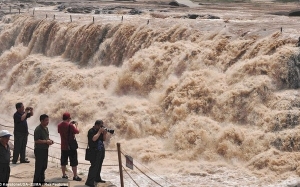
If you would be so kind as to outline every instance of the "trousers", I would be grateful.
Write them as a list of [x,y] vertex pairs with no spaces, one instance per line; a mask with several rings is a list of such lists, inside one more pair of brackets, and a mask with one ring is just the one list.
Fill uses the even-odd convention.
[[95,150],[96,152],[94,158],[90,160],[91,166],[89,168],[88,177],[86,181],[86,184],[94,184],[94,182],[102,180],[100,175],[104,158],[105,156],[105,150],[103,147],[103,150],[99,151]]
[[9,163],[5,164],[1,164],[0,162],[0,180],[1,186],[7,186],[6,183],[8,183],[10,175],[10,168]]
[[48,161],[48,149],[44,149],[36,148],[34,149],[35,161],[35,169],[33,183],[44,183],[45,181],[45,170],[47,169]]
[[26,149],[28,138],[28,133],[15,132],[14,135],[14,144],[13,157],[12,161],[15,162],[17,162],[20,154],[20,161],[25,161]]

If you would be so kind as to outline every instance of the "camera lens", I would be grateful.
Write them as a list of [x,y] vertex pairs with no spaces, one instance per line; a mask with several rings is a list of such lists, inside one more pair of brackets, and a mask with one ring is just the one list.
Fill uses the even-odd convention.
[[114,130],[107,130],[109,133],[114,134]]

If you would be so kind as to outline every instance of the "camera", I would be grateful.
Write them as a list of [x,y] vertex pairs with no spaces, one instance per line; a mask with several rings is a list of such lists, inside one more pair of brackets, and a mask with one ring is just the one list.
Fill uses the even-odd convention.
[[107,127],[102,126],[104,129],[105,130],[110,133],[113,134],[114,134],[114,130],[106,128]]
[[26,109],[24,110],[28,111],[29,114],[33,108],[31,107],[26,107]]
[[69,123],[73,124],[78,125],[77,121],[72,121]]

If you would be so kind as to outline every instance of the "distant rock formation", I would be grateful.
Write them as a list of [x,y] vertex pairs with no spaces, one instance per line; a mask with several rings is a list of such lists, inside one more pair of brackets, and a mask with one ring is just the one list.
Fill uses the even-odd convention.
[[61,4],[57,6],[57,9],[60,11],[64,10],[66,7],[64,4]]
[[211,15],[207,14],[209,15],[205,15],[191,14],[186,15],[188,16],[184,16],[184,18],[193,19],[201,18],[204,19],[220,19],[220,17]]
[[68,7],[66,10],[67,12],[72,13],[91,13],[94,8],[92,7]]
[[300,10],[294,10],[296,11],[292,11],[287,15],[290,16],[300,16]]
[[169,3],[169,5],[174,6],[179,6],[179,3],[175,1],[173,1]]
[[0,12],[0,18],[2,18],[5,14],[5,12],[1,11]]
[[141,14],[142,12],[142,11],[137,9],[133,9],[129,11],[128,14],[134,15],[138,14]]

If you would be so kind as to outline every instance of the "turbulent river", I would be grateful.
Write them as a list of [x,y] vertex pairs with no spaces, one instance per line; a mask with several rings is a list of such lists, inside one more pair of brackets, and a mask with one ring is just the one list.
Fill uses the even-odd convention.
[[[68,111],[79,124],[83,132],[77,136],[80,141],[86,142],[86,133],[96,119],[102,119],[107,127],[115,130],[106,145],[108,149],[116,149],[116,143],[120,142],[124,151],[160,177],[153,177],[165,186],[253,186],[282,184],[284,186],[291,181],[295,181],[300,173],[300,132],[299,123],[300,91],[300,64],[299,48],[294,47],[299,34],[295,25],[300,19],[273,15],[263,15],[242,10],[235,12],[215,12],[222,18],[217,20],[202,19],[190,20],[173,17],[153,18],[147,23],[151,15],[135,16],[126,16],[122,22],[119,15],[99,15],[93,24],[91,17],[80,15],[73,15],[73,22],[68,21],[68,15],[57,16],[55,20],[43,18],[42,9],[34,16],[26,14],[4,16],[0,24],[0,93],[2,110],[0,123],[12,126],[12,116],[15,103],[21,102],[34,108],[35,114],[29,121],[29,128],[34,129],[39,123],[39,116],[44,113],[50,116],[50,134],[57,135],[56,124],[60,121],[63,112]],[[118,185],[118,174],[103,168],[104,177]],[[155,186],[150,182],[136,173],[136,179],[141,186]],[[128,178],[126,186],[135,186]],[[279,29],[283,24],[283,32]]]

